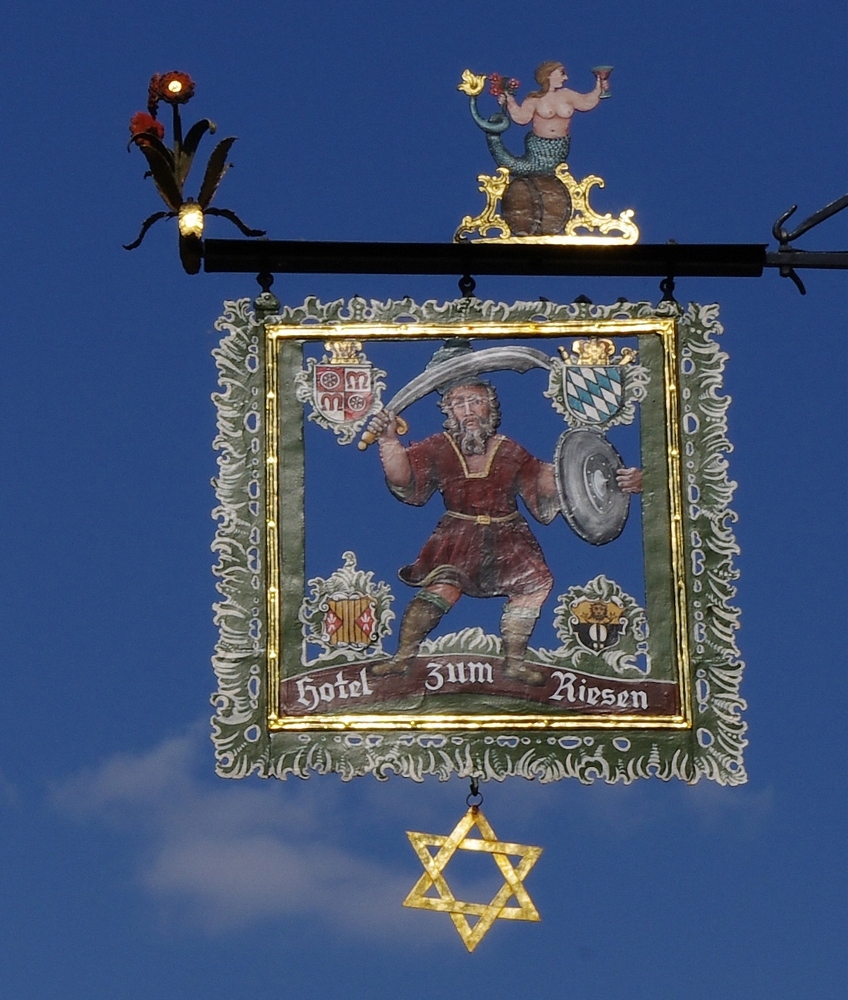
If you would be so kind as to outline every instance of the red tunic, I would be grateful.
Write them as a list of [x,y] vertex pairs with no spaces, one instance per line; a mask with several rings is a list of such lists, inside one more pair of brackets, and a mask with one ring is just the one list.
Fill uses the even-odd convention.
[[540,477],[546,466],[514,441],[497,434],[487,470],[471,473],[456,444],[447,433],[438,434],[410,446],[407,451],[413,474],[412,482],[404,489],[389,484],[393,493],[406,503],[421,506],[437,491],[441,492],[447,510],[413,564],[403,567],[398,574],[405,583],[418,587],[441,583],[449,584],[474,597],[525,595],[551,586],[553,580],[538,543],[516,505],[520,495],[534,518],[548,524],[560,509],[557,499],[541,492]]

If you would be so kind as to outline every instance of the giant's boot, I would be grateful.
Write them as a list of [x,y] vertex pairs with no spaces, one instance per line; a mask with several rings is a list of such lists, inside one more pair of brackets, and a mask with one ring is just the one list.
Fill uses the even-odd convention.
[[501,619],[501,631],[504,661],[504,677],[520,680],[529,685],[539,686],[545,683],[546,677],[542,672],[526,665],[524,659],[532,632],[541,609],[537,607],[533,608],[515,608],[508,603],[504,609]]
[[436,626],[451,605],[439,595],[424,591],[413,599],[408,605],[401,622],[397,652],[393,658],[378,664],[371,668],[372,674],[379,676],[390,674],[404,674],[411,667],[420,647],[421,642]]

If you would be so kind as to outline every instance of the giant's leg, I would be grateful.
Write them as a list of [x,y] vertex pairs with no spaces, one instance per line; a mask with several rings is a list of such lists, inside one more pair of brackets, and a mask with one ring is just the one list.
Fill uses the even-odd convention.
[[444,584],[437,584],[422,590],[408,605],[401,622],[397,651],[394,657],[373,667],[372,674],[379,676],[390,674],[404,674],[411,667],[420,647],[421,642],[437,625],[443,616],[456,603],[461,593],[458,589]]
[[501,617],[501,631],[504,659],[504,676],[521,680],[530,685],[537,686],[543,684],[547,678],[542,672],[526,665],[524,659],[530,639],[543,604],[551,590],[549,586],[530,594],[511,597],[507,603]]

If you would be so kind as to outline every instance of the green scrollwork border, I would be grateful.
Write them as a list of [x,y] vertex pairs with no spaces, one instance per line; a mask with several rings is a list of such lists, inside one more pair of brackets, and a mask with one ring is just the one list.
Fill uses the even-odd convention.
[[[640,777],[679,778],[692,783],[703,777],[725,784],[744,783],[745,704],[739,692],[743,666],[735,640],[739,611],[731,605],[736,590],[734,514],[729,505],[736,485],[727,476],[727,397],[720,394],[726,358],[715,338],[722,333],[716,305],[629,303],[602,305],[521,302],[510,305],[468,298],[445,303],[402,300],[383,303],[360,298],[324,303],[310,297],[301,306],[281,308],[272,295],[262,294],[252,308],[247,298],[227,303],[215,327],[225,334],[214,352],[221,391],[216,393],[218,474],[213,482],[217,498],[214,572],[222,599],[213,606],[219,633],[213,663],[218,682],[212,722],[218,774],[235,778],[254,774],[280,777],[337,772],[345,779],[370,773],[382,779],[393,773],[418,780],[432,774],[445,781],[453,774],[500,780],[513,775],[547,782],[573,776],[582,781],[629,782]],[[399,732],[273,732],[268,729],[267,652],[269,620],[266,604],[269,529],[265,511],[265,324],[281,325],[414,322],[431,323],[591,321],[669,317],[677,322],[682,456],[683,528],[692,688],[691,729],[582,729],[477,733]]]

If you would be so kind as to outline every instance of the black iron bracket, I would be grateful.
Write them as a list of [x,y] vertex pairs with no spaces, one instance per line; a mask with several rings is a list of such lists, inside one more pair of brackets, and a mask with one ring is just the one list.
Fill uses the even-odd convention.
[[757,277],[766,265],[766,245],[735,244],[676,244],[586,247],[543,244],[493,243],[382,243],[209,239],[202,242],[203,267],[206,272],[251,273],[413,274],[478,275],[677,276]]
[[797,209],[798,205],[793,205],[776,220],[772,229],[773,236],[779,243],[778,252],[767,254],[767,266],[779,267],[781,276],[790,278],[795,284],[801,294],[806,294],[806,289],[794,268],[848,268],[848,252],[816,252],[800,251],[793,248],[790,244],[802,235],[822,222],[848,207],[848,193],[816,212],[790,232],[782,226]]
[[791,233],[782,227],[798,206],[793,206],[776,221],[772,230],[779,245],[776,252],[768,251],[766,244],[651,244],[600,246],[504,243],[389,243],[286,241],[259,239],[192,239],[190,248],[181,237],[181,257],[188,273],[197,273],[201,268],[212,273],[408,274],[461,275],[466,282],[473,275],[658,277],[665,280],[665,294],[672,294],[674,279],[684,277],[760,277],[766,268],[777,268],[782,276],[791,278],[802,294],[807,293],[796,269],[848,269],[848,251],[808,251],[795,249],[791,243],[810,229],[848,206],[848,194],[810,216]]

